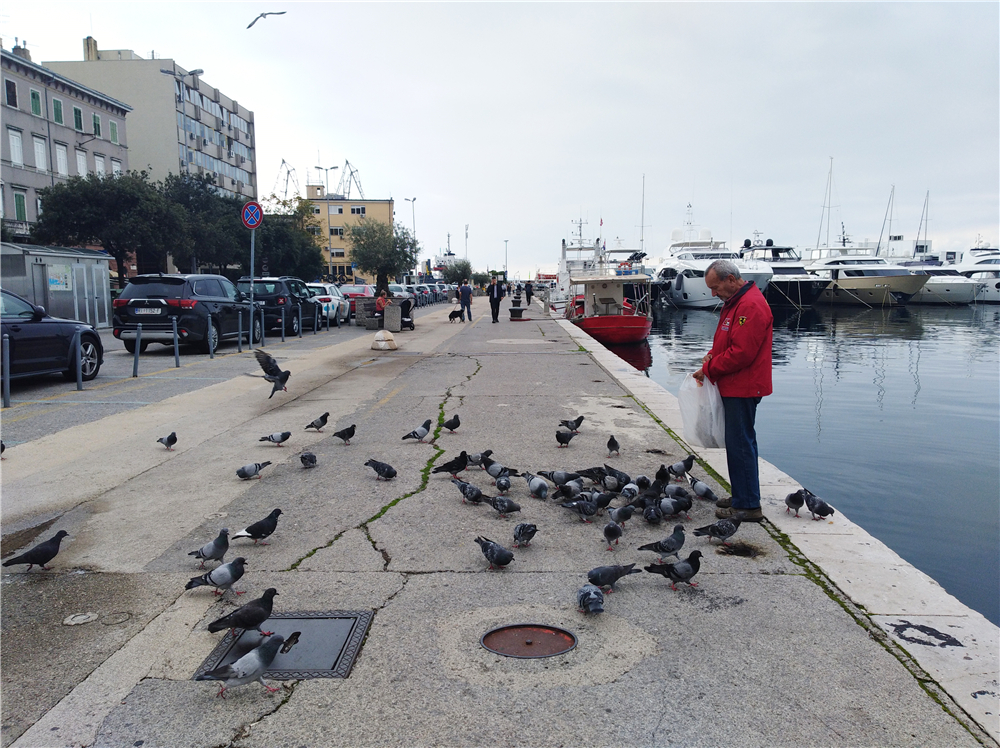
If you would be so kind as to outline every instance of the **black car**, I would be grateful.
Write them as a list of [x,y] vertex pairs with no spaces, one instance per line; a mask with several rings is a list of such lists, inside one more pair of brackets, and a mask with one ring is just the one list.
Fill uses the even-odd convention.
[[17,378],[56,373],[61,373],[68,379],[76,379],[76,362],[72,344],[76,331],[81,331],[82,367],[82,378],[86,381],[94,380],[103,362],[103,348],[100,337],[95,328],[87,323],[49,316],[43,307],[34,305],[25,299],[6,290],[2,290],[2,304],[0,308],[0,319],[2,323],[2,335],[9,335],[10,372],[11,378]]
[[[253,298],[255,306],[264,310],[265,329],[281,328],[283,308],[285,315],[285,332],[294,335],[299,334],[299,310],[301,306],[302,326],[311,329],[314,323],[317,306],[319,310],[319,319],[323,318],[322,303],[315,301],[306,284],[301,279],[289,276],[255,278],[253,282]],[[238,289],[246,296],[250,296],[250,277],[242,277],[237,282]]]
[[[176,317],[180,343],[197,343],[205,353],[216,349],[220,341],[234,339],[239,335],[241,311],[243,335],[250,335],[250,303],[230,280],[221,275],[201,274],[150,274],[132,277],[120,296],[114,300],[113,335],[122,340],[128,352],[135,352],[136,326],[142,325],[140,350],[144,350],[150,342],[173,345],[172,317]],[[256,344],[261,338],[260,321],[254,320],[253,339]]]

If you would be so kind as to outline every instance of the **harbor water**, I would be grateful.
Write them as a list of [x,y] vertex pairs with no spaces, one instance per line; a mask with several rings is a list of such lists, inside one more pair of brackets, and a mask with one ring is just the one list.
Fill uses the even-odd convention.
[[[987,305],[939,308],[914,306],[885,309],[831,308],[775,311],[773,358],[773,394],[762,401],[756,418],[760,456],[800,482],[939,583],[958,599],[1000,626],[1000,307]],[[694,370],[710,347],[719,315],[714,311],[658,309],[648,345],[615,350],[676,396],[685,374]]]

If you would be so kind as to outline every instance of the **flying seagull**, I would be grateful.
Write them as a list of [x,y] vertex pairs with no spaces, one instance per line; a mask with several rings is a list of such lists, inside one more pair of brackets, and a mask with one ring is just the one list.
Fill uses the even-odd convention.
[[270,15],[282,15],[286,13],[286,11],[282,11],[280,12],[264,12],[257,16],[247,27],[247,29],[251,28],[257,21]]

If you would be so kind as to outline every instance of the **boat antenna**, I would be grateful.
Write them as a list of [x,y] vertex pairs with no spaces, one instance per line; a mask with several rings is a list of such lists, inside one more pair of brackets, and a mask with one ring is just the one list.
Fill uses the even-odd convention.
[[645,174],[642,175],[642,198],[641,207],[640,240],[640,252],[644,251],[644,196]]
[[823,209],[817,239],[816,248],[819,249],[822,236],[824,218],[826,220],[827,228],[827,239],[826,246],[829,247],[829,218],[830,204],[832,200],[832,179],[833,157],[830,157],[830,166],[826,188]]
[[889,199],[887,205],[886,214],[884,218],[883,223],[875,253],[875,256],[879,256],[881,243],[886,227],[886,223],[888,220],[888,228],[890,237],[889,241],[891,241],[891,232],[892,212],[894,196],[894,185],[891,186]]

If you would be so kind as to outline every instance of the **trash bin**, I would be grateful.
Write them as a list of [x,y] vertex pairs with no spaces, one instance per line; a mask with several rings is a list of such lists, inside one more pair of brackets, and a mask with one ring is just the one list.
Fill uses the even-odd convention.
[[394,303],[388,306],[383,310],[384,318],[384,329],[393,332],[401,332],[402,309],[398,304]]

